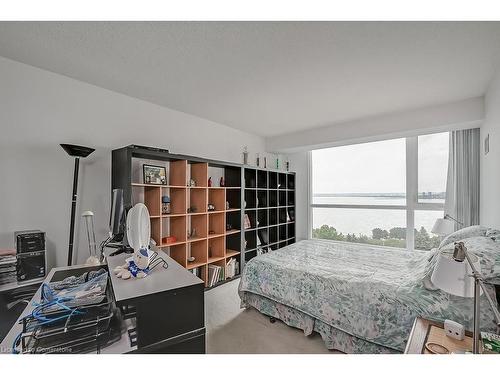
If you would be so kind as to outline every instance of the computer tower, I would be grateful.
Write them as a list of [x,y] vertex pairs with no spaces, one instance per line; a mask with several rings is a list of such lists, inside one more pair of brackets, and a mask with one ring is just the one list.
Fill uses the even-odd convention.
[[29,280],[45,277],[46,273],[46,248],[45,233],[38,230],[31,230],[29,231],[21,231],[15,232],[15,239],[17,258],[17,264],[16,269],[18,282],[28,281]]

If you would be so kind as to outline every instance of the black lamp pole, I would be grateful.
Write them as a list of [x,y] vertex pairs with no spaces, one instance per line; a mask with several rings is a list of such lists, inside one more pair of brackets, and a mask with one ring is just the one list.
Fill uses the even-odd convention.
[[74,230],[75,224],[76,208],[77,198],[77,194],[79,171],[79,166],[80,158],[83,157],[84,158],[91,154],[95,149],[90,148],[82,146],[73,145],[67,144],[61,144],[61,147],[71,156],[75,157],[74,168],[72,198],[69,239],[68,258],[67,265],[72,266],[73,254]]

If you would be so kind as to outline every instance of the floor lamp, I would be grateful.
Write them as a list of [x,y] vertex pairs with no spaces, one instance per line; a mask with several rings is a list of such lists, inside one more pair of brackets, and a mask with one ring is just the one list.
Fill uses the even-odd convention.
[[91,154],[95,149],[87,147],[75,145],[67,144],[60,144],[61,147],[71,156],[75,158],[74,166],[73,185],[71,210],[70,227],[69,239],[68,256],[67,265],[72,266],[73,250],[74,232],[76,209],[77,194],[79,171],[79,164],[80,158],[84,158]]

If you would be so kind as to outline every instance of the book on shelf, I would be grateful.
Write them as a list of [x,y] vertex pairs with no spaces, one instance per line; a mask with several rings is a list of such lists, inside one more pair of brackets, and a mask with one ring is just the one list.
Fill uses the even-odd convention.
[[226,267],[210,264],[208,267],[208,287],[211,287],[215,285],[220,282],[225,280],[227,273]]
[[226,278],[233,278],[236,274],[236,266],[238,262],[237,262],[235,258],[231,258],[226,265]]

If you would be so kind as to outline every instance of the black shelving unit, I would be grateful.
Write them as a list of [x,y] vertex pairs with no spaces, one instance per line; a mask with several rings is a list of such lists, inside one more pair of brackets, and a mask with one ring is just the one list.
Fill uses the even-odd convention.
[[260,254],[280,249],[295,242],[295,201],[295,173],[276,170],[261,169],[245,166],[243,174],[243,200],[242,205],[244,214],[248,215],[251,224],[250,228],[243,229],[243,239],[244,263]]

